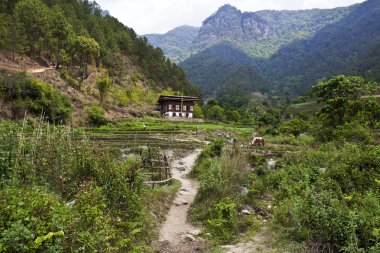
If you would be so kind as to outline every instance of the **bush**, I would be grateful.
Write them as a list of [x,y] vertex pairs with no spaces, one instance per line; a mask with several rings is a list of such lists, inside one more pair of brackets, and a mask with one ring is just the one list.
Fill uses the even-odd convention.
[[0,71],[0,96],[7,102],[11,103],[13,112],[12,112],[14,119],[24,117],[25,110],[26,111],[30,112],[37,116],[43,115],[50,121],[56,123],[67,122],[72,110],[71,105],[67,97],[62,95],[58,92],[53,90],[53,88],[49,85],[30,78],[24,73],[15,74],[4,71]]
[[280,127],[280,132],[284,134],[292,134],[297,137],[298,136],[302,133],[307,131],[309,127],[309,123],[306,121],[299,118],[294,118],[294,119],[287,121],[283,122]]
[[[69,212],[69,208],[62,203],[56,195],[47,192],[43,187],[37,187],[15,188],[11,187],[0,191],[0,209],[2,210],[0,216],[0,252],[35,252],[39,251],[50,252],[63,252],[63,231],[66,231],[67,212]],[[56,233],[56,235],[49,238],[42,239],[50,233]]]
[[308,151],[285,158],[286,169],[276,171],[266,175],[260,180],[266,188],[260,188],[260,184],[253,185],[252,190],[256,190],[262,193],[269,189],[275,190],[276,196],[275,223],[279,224],[289,236],[296,240],[306,241],[329,246],[331,250],[347,252],[372,252],[380,246],[376,233],[380,219],[380,204],[378,178],[380,178],[380,171],[376,168],[380,168],[380,147],[365,147],[346,143],[339,149],[331,144],[322,146],[319,151]]
[[144,236],[149,233],[143,225],[146,215],[142,213],[140,196],[142,191],[142,177],[139,170],[141,163],[140,157],[130,157],[125,162],[118,160],[112,152],[95,148],[89,141],[79,138],[80,134],[67,127],[46,127],[34,130],[28,133],[28,139],[23,134],[23,129],[15,124],[0,125],[0,139],[10,141],[4,145],[0,145],[0,167],[1,171],[0,198],[0,252],[77,252],[81,251],[90,252],[135,252],[143,246],[149,244]]
[[218,138],[204,150],[198,159],[194,170],[200,181],[200,188],[190,212],[190,217],[194,220],[202,222],[211,233],[211,239],[219,243],[230,241],[240,230],[240,226],[246,229],[247,225],[245,220],[240,223],[237,218],[237,209],[239,202],[241,187],[245,178],[247,162],[245,155],[237,148],[222,151],[223,142]]
[[92,106],[87,109],[87,111],[89,124],[93,126],[100,126],[104,125],[108,123],[108,121],[105,115],[106,111],[102,108],[98,106]]
[[366,127],[355,121],[355,122],[348,123],[341,127],[340,127],[333,132],[333,139],[340,142],[350,142],[357,143],[368,144],[373,142],[373,137],[370,129]]
[[238,219],[237,206],[230,198],[226,198],[219,201],[213,208],[213,215],[212,219],[207,220],[206,225],[207,229],[211,234],[212,238],[219,243],[225,243],[230,241],[235,236],[238,231]]
[[81,82],[77,80],[76,80],[71,76],[67,70],[61,70],[60,72],[61,78],[67,81],[69,85],[70,86],[77,90],[80,90],[81,86]]

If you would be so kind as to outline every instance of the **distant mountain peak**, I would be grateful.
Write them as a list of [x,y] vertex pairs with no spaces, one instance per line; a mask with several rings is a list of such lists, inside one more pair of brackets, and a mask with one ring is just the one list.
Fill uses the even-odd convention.
[[242,12],[234,6],[230,4],[226,4],[222,6],[218,9],[217,13],[221,11],[229,11]]

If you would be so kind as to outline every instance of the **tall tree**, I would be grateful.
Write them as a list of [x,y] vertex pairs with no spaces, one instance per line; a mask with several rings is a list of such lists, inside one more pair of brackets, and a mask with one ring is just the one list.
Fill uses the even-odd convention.
[[377,88],[374,82],[366,82],[362,77],[354,76],[347,76],[339,75],[341,76],[336,76],[327,81],[318,83],[314,88],[318,102],[324,104],[319,114],[326,125],[334,127],[345,124],[354,120],[364,112],[368,108],[373,108],[367,104],[373,104],[373,96]]
[[80,65],[80,75],[82,79],[82,82],[88,76],[87,71],[89,62],[90,63],[98,57],[99,57],[100,49],[99,45],[93,38],[82,36],[78,36],[72,41],[72,45],[73,53],[75,53]]
[[22,0],[16,4],[16,5],[14,14],[18,22],[22,23],[22,28],[27,38],[28,51],[30,55],[38,54],[39,55],[42,49],[42,47],[47,37],[47,35],[50,31],[50,11],[46,5],[42,2],[38,0]]
[[24,33],[22,33],[22,26],[13,15],[0,14],[0,35],[1,33],[0,42],[0,47],[12,52],[12,57],[14,61],[15,57],[15,53],[23,53],[25,48],[26,42],[26,37]]
[[[67,21],[61,8],[57,5],[52,8],[51,15],[50,32],[51,38],[49,39],[50,43],[49,44],[51,48],[54,59],[56,62],[56,68],[58,69],[62,61],[62,58],[66,54],[68,41],[71,36],[73,36],[73,30],[71,26]],[[63,62],[65,62],[65,59],[63,59]]]

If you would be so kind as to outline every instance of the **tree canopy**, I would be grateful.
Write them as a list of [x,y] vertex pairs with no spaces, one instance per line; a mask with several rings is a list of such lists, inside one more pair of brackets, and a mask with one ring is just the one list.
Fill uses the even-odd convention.
[[0,27],[1,35],[6,35],[0,37],[0,48],[21,54],[25,53],[33,57],[47,56],[55,63],[57,68],[61,65],[75,65],[80,67],[79,76],[85,79],[88,64],[95,63],[108,69],[111,76],[120,74],[122,68],[126,68],[123,64],[123,56],[127,56],[134,64],[138,65],[152,87],[166,88],[170,87],[181,92],[186,95],[199,95],[199,91],[191,85],[182,69],[165,57],[161,49],[152,47],[146,39],[137,35],[132,29],[125,26],[115,18],[104,14],[96,2],[85,0],[78,1],[70,0],[5,0],[0,5]]

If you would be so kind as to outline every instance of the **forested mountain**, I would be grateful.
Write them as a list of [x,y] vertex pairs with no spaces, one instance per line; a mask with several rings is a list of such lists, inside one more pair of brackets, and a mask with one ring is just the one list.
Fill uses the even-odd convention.
[[234,107],[241,107],[249,101],[251,93],[258,90],[266,92],[268,83],[255,71],[252,59],[239,49],[228,43],[221,43],[206,49],[200,53],[194,55],[180,64],[185,69],[192,82],[196,84],[202,84],[201,88],[205,96],[217,98],[221,98],[223,104]]
[[[260,85],[254,78],[249,82],[251,91],[259,91],[271,94],[293,97],[298,95],[315,83],[318,79],[339,74],[357,74],[362,75],[371,80],[379,80],[379,47],[380,2],[376,0],[369,0],[363,3],[341,8],[329,9],[318,9],[294,11],[273,11],[243,12],[230,5],[223,6],[216,12],[205,20],[191,46],[186,54],[191,56],[181,63],[188,76],[194,83],[198,84],[206,96],[210,95],[210,85],[214,88],[216,74],[222,72],[232,87],[241,80],[227,77],[230,72],[227,68],[222,69],[211,66],[210,62],[224,61],[224,56],[218,57],[214,54],[213,61],[203,61],[213,52],[220,52],[218,44],[222,43],[224,48],[226,43],[240,50],[228,51],[229,55],[237,53],[234,57],[229,57],[237,61],[229,61],[231,65],[239,66],[242,52],[251,59],[248,66],[252,66],[252,71],[267,81],[267,85]],[[219,87],[226,89],[225,83],[219,82]],[[218,62],[219,67],[227,64]],[[217,47],[214,51],[213,47]]]
[[[107,110],[112,110],[120,114],[125,114],[123,108],[130,106],[131,101],[141,104],[145,103],[154,106],[156,97],[164,90],[177,91],[183,94],[194,95],[199,95],[198,89],[191,85],[182,69],[165,57],[161,49],[156,48],[149,44],[146,38],[138,36],[134,31],[103,11],[96,2],[84,0],[5,0],[0,2],[0,69],[3,62],[11,62],[15,66],[14,70],[28,70],[17,68],[17,64],[26,56],[32,62],[37,62],[46,67],[52,63],[56,70],[38,81],[48,82],[55,90],[59,83],[65,82],[66,88],[60,85],[60,92],[66,95],[78,109],[83,111],[83,107],[94,105],[95,100],[100,100],[100,106]],[[14,90],[9,90],[13,79],[19,78],[2,71],[0,77],[0,99],[11,108],[25,108],[31,112],[30,94],[13,94]],[[36,88],[36,84],[25,77],[22,77],[23,82]],[[107,94],[111,97],[107,105],[105,98]],[[15,101],[14,97],[23,97],[22,101]],[[0,115],[8,113],[0,110]],[[9,57],[9,53],[14,56]]]
[[266,69],[262,69],[265,77],[275,85],[274,88],[283,92],[296,94],[303,91],[317,80],[321,78],[328,77],[341,73],[347,74],[362,75],[371,80],[375,80],[379,81],[380,63],[379,58],[380,36],[380,2],[376,0],[369,0],[356,7],[345,17],[338,22],[327,26],[318,32],[311,39],[300,40],[283,47],[274,55],[267,60],[262,62]]
[[179,62],[188,57],[187,53],[193,41],[198,34],[199,28],[190,26],[182,26],[174,29],[164,34],[148,34],[144,35],[148,40],[151,44],[162,49],[166,56],[170,58],[174,62]]
[[173,87],[174,89],[189,90],[190,85],[183,74],[182,70],[165,58],[161,50],[148,44],[146,39],[138,36],[132,29],[127,27],[111,16],[102,14],[101,8],[94,2],[85,0],[81,1],[71,0],[24,0],[18,1],[6,0],[1,2],[0,8],[1,18],[0,28],[2,36],[0,42],[0,47],[4,49],[34,56],[38,56],[44,53],[49,53],[58,64],[82,64],[94,59],[97,66],[101,64],[112,71],[123,66],[116,66],[120,61],[122,55],[127,55],[135,61],[141,68],[144,74],[157,85]]

